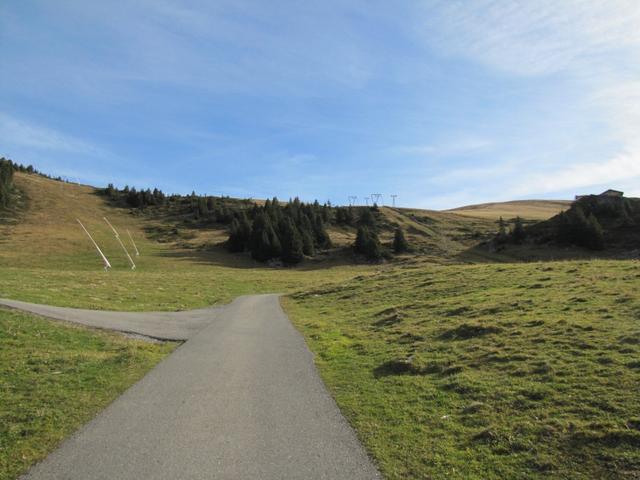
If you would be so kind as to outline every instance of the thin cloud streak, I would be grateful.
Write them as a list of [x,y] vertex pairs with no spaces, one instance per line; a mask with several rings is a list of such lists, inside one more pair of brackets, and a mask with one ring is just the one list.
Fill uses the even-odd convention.
[[575,190],[592,186],[607,185],[614,187],[620,182],[626,182],[632,178],[640,178],[640,156],[636,153],[623,153],[604,162],[594,163],[576,163],[560,169],[550,176],[547,172],[523,178],[522,182],[507,191],[512,195],[520,196],[534,193],[541,194],[566,190]]
[[56,151],[100,155],[104,154],[101,150],[92,144],[85,141],[52,129],[18,119],[4,113],[0,112],[0,138],[5,146],[16,146],[45,151]]

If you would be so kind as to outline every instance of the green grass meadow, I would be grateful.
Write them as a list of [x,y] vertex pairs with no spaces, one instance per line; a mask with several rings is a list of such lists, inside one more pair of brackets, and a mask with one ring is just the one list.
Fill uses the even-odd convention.
[[6,309],[0,309],[0,480],[14,479],[32,464],[43,458],[65,438],[106,406],[174,349],[175,343],[152,343],[128,338],[118,334],[93,330],[61,322],[56,322]]
[[496,478],[638,478],[640,471],[640,301],[637,292],[640,279],[640,262],[595,261],[492,265],[428,266],[392,270],[330,287],[293,295],[285,300],[285,306],[315,354],[321,375],[388,479],[421,478],[491,479]]

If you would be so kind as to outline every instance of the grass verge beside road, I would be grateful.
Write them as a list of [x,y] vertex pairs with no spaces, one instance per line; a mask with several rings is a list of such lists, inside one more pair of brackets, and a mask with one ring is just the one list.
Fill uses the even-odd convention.
[[332,268],[309,270],[278,268],[237,268],[214,265],[201,265],[194,262],[187,262],[183,265],[165,264],[162,259],[150,256],[143,260],[150,268],[133,271],[127,270],[98,271],[0,267],[0,297],[24,301],[58,306],[104,310],[143,311],[174,311],[205,307],[228,303],[239,295],[265,293],[290,293],[306,288],[318,288],[323,284],[343,281],[358,275],[366,275],[377,270],[369,266],[339,266]]
[[44,457],[72,432],[89,420],[140,378],[175,348],[175,343],[152,343],[130,339],[120,334],[103,332],[60,322],[55,322],[10,310],[0,308],[0,480],[14,479],[31,465]]
[[294,295],[284,300],[285,307],[315,353],[321,375],[387,478],[450,478],[473,479],[512,478],[638,478],[640,472],[640,302],[637,293],[640,282],[640,263],[628,261],[571,262],[525,264],[405,267]]

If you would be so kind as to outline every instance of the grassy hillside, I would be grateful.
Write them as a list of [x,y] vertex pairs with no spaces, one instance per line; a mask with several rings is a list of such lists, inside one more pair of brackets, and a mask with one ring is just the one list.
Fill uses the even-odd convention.
[[[386,247],[391,248],[395,228],[399,226],[404,229],[415,253],[427,256],[433,260],[446,261],[454,259],[459,255],[482,240],[490,238],[497,230],[497,224],[492,220],[464,217],[453,213],[413,209],[396,209],[382,206],[376,214],[380,240]],[[228,229],[220,225],[208,225],[201,227],[194,225],[182,225],[184,239],[180,240],[182,246],[195,249],[209,248],[217,246],[221,249],[221,244],[228,238]],[[343,225],[329,224],[327,228],[334,247],[315,260],[340,259],[345,262],[354,262],[350,250],[355,241],[357,229],[355,225]],[[157,232],[166,232],[172,230],[175,224],[180,222],[180,218],[173,217],[155,218],[161,220],[164,227],[157,228]]]
[[16,173],[15,184],[20,190],[29,207],[21,214],[20,221],[9,227],[0,247],[0,265],[15,267],[32,267],[44,266],[48,268],[69,269],[93,269],[101,264],[94,248],[76,221],[78,217],[87,227],[112,263],[115,269],[128,268],[127,260],[109,228],[102,218],[107,216],[125,238],[127,228],[135,239],[142,242],[144,225],[131,216],[110,207],[100,198],[95,195],[95,189],[91,187],[56,181],[37,175]]
[[316,363],[339,404],[381,466],[386,478],[449,478],[472,479],[513,478],[637,478],[640,474],[640,420],[637,409],[640,399],[640,330],[638,326],[640,303],[636,294],[640,281],[640,266],[635,262],[599,261],[496,265],[419,265],[393,269],[376,275],[293,295],[285,303],[296,325],[301,329],[316,357]]
[[497,224],[492,220],[477,218],[469,218],[454,213],[415,209],[394,209],[385,207],[380,210],[385,217],[388,228],[387,232],[381,236],[391,242],[393,229],[398,225],[407,232],[407,237],[418,253],[424,254],[430,259],[435,261],[469,259],[465,256],[467,251],[478,243],[491,237],[497,230]]
[[[6,178],[0,180],[0,207],[0,243],[8,234],[8,228],[12,225],[17,224],[20,220],[21,213],[27,208],[26,198],[19,189],[15,187],[13,180],[14,175],[13,171],[13,167],[7,167],[7,163],[4,163],[5,173]],[[5,161],[0,157],[0,168]],[[7,174],[7,168],[11,168],[11,173]]]
[[[138,273],[161,273],[168,269],[193,271],[209,265],[228,273],[243,269],[243,282],[255,275],[256,283],[264,285],[263,265],[252,261],[245,255],[229,255],[222,246],[228,235],[228,229],[221,225],[207,225],[203,228],[195,222],[184,222],[184,217],[158,208],[150,216],[131,209],[114,207],[92,187],[55,181],[40,176],[17,173],[15,180],[29,206],[21,215],[19,222],[7,227],[0,244],[0,268],[23,269],[46,269],[63,275],[67,272],[95,272],[100,270],[101,262],[93,246],[76,221],[78,217],[94,237],[113,266],[109,276],[94,277],[101,280],[113,276],[123,278],[123,286],[132,287],[125,278],[135,278],[130,273],[126,257],[103,218],[105,215],[119,231],[126,246],[133,253],[126,231],[131,233],[142,255],[134,260],[138,266]],[[409,239],[419,253],[426,254],[433,259],[451,259],[496,230],[495,222],[481,219],[472,219],[445,212],[380,208],[381,241],[391,244],[394,227],[403,226]],[[330,269],[354,262],[349,248],[355,238],[355,227],[331,226],[329,232],[336,248],[316,261],[308,261],[298,269],[285,271],[293,277],[310,278],[309,270]],[[80,273],[78,280],[83,283],[88,277]],[[283,283],[280,279],[274,278],[276,288]]]
[[[183,244],[193,235],[189,229],[179,229],[177,238],[167,242],[158,242],[146,234],[162,225],[161,220],[133,214],[127,209],[112,207],[90,187],[58,182],[35,175],[16,174],[16,182],[28,199],[29,207],[22,215],[19,223],[9,227],[0,244],[0,296],[55,305],[104,309],[143,310],[157,309],[172,310],[205,306],[229,301],[236,296],[249,293],[288,292],[307,286],[345,279],[366,272],[370,267],[345,265],[340,258],[318,264],[310,262],[295,269],[267,268],[245,256],[228,254],[222,248],[202,249]],[[101,219],[106,215],[123,236],[123,240],[131,252],[125,232],[128,228],[142,254],[135,258],[138,269],[131,272],[125,256],[106,223]],[[112,264],[114,269],[105,272],[94,248],[75,219],[81,218]]]
[[505,220],[516,218],[518,216],[526,220],[546,220],[569,208],[571,201],[565,200],[522,200],[520,201],[514,201],[489,203],[465,206],[449,210],[449,211],[458,215],[488,219],[493,220],[497,220],[501,217]]

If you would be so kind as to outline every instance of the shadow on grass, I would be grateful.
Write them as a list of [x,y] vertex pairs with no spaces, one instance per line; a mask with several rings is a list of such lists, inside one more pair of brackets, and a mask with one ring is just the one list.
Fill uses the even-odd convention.
[[350,249],[335,249],[320,253],[318,258],[306,259],[300,264],[293,266],[263,263],[252,259],[248,253],[229,253],[221,243],[205,248],[185,248],[163,251],[156,254],[161,257],[188,261],[195,264],[241,269],[285,270],[290,271],[315,271],[347,266],[358,265],[354,260]]
[[569,260],[588,260],[599,259],[620,260],[624,259],[637,258],[633,251],[627,248],[610,248],[600,251],[590,250],[580,247],[563,247],[545,244],[506,245],[496,249],[485,243],[481,243],[470,247],[454,256],[455,260],[465,263],[511,263],[534,262],[547,262]]
[[444,377],[454,375],[462,371],[463,367],[459,365],[432,363],[425,365],[417,365],[410,359],[395,359],[383,363],[374,369],[373,372],[375,378],[382,378],[390,376],[408,375],[410,376],[437,375]]

